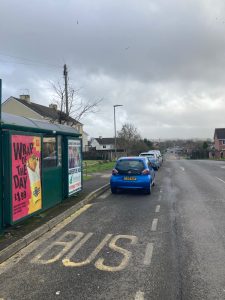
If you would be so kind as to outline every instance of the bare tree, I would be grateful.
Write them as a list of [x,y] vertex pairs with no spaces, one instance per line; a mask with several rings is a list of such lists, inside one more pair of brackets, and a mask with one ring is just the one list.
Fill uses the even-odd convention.
[[[69,81],[68,82],[68,117],[66,114],[66,98],[65,87],[62,83],[58,81],[56,85],[54,82],[50,82],[52,88],[54,92],[53,103],[57,104],[59,108],[59,122],[61,123],[65,121],[71,117],[77,121],[77,122],[88,113],[94,113],[98,112],[99,106],[99,105],[103,100],[104,99],[100,99],[86,102],[80,97],[79,92],[81,88],[76,90],[73,88]],[[76,124],[72,124],[70,125],[74,125]]]
[[141,152],[146,151],[148,147],[147,146],[142,139],[141,136],[138,131],[133,124],[129,123],[125,123],[122,127],[121,131],[118,132],[118,143],[119,147],[123,148],[127,153],[127,155],[137,155]]

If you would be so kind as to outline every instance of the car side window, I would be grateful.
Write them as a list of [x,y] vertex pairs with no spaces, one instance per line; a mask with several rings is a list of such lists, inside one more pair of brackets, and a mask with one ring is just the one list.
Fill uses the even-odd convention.
[[152,166],[152,165],[150,161],[148,162],[148,166],[151,170]]

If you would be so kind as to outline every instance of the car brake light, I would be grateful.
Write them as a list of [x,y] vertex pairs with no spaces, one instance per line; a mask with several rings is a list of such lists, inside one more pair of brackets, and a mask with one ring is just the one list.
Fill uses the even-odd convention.
[[115,169],[112,170],[112,175],[117,175],[118,173],[119,172]]
[[149,175],[150,173],[148,169],[146,169],[142,171],[142,174],[145,175]]

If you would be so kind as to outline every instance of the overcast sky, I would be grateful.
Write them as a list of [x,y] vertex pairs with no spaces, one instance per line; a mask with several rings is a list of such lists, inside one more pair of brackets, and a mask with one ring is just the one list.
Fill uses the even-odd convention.
[[214,127],[225,127],[225,0],[75,0],[0,0],[0,76],[3,80],[3,101],[10,96],[18,96],[29,91],[33,102],[46,105],[52,103],[53,95],[49,82],[62,80],[64,62],[68,65],[70,80],[75,89],[80,89],[79,94],[84,101],[93,101],[103,98],[99,112],[95,115],[89,114],[81,120],[84,125],[84,130],[92,137],[110,137],[114,136],[113,125],[113,104],[123,104],[116,110],[117,122],[117,130],[121,129],[122,124],[129,122],[133,124],[144,138],[202,138],[213,137]]

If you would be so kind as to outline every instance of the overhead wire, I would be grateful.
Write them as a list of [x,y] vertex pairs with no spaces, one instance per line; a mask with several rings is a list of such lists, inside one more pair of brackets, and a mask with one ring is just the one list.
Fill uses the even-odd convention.
[[0,57],[3,56],[8,57],[15,58],[13,59],[22,60],[20,61],[7,61],[3,60],[0,58],[0,62],[1,61],[4,63],[18,64],[29,65],[42,65],[47,66],[53,68],[61,68],[61,66],[47,63],[45,62],[37,61],[30,59],[25,58],[17,56],[10,55],[6,54],[0,53]]

